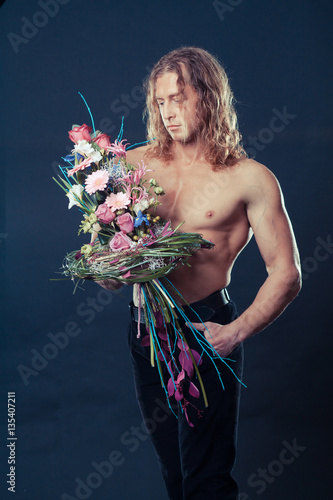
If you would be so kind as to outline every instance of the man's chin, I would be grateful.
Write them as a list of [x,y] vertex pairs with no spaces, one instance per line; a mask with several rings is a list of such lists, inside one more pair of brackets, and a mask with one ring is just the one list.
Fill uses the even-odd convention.
[[179,144],[187,145],[194,144],[198,142],[198,136],[196,135],[189,135],[191,136],[186,136],[181,138],[177,137],[178,138],[174,137],[174,141],[181,143]]
[[173,140],[175,142],[183,145],[187,145],[194,144],[198,142],[199,137],[198,133],[191,133],[187,134],[182,131],[178,130],[174,131],[168,130],[169,134]]

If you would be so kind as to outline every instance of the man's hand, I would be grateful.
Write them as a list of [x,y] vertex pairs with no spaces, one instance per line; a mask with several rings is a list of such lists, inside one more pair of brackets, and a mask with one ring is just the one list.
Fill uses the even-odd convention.
[[203,332],[208,342],[211,344],[221,357],[227,357],[240,342],[238,339],[238,332],[235,328],[232,323],[225,325],[220,325],[220,324],[208,321],[209,322],[199,323],[192,323],[193,326],[198,330]]
[[109,280],[101,280],[97,281],[97,279],[95,282],[105,289],[111,291],[115,291],[121,288],[121,287],[125,284],[117,280],[111,279],[107,279]]

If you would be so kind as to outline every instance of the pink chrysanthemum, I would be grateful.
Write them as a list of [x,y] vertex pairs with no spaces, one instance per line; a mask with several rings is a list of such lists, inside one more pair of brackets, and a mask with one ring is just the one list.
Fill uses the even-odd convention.
[[126,147],[128,144],[129,143],[123,144],[124,140],[123,140],[119,142],[117,140],[113,143],[107,148],[109,152],[111,152],[115,155],[119,157],[126,157]]
[[101,191],[105,189],[107,185],[109,179],[108,172],[105,170],[99,170],[94,172],[88,176],[85,182],[85,189],[88,194],[93,194],[97,191]]
[[117,210],[126,208],[130,203],[131,200],[130,200],[129,196],[125,193],[119,193],[115,194],[113,193],[107,197],[105,201],[106,204],[110,207],[113,212]]
[[71,176],[78,171],[83,170],[88,167],[89,167],[93,160],[90,156],[83,161],[67,172],[69,177]]

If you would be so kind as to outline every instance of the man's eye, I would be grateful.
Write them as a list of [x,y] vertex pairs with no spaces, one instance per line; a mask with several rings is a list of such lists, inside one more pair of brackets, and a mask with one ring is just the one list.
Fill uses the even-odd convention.
[[157,104],[160,108],[164,103],[162,102],[157,102]]

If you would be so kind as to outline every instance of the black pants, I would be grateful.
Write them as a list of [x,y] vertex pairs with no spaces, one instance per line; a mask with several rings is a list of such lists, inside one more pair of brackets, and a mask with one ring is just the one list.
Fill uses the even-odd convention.
[[[145,325],[141,325],[141,337],[137,338],[137,326],[132,313],[132,319],[129,332],[129,343],[134,372],[137,399],[145,422],[157,455],[170,500],[236,500],[238,492],[237,484],[231,475],[235,460],[240,389],[240,384],[226,366],[220,361],[216,361],[225,389],[223,389],[214,366],[208,356],[204,354],[202,363],[199,368],[207,395],[209,405],[206,409],[201,395],[199,399],[188,396],[189,404],[189,416],[195,427],[189,426],[179,404],[174,401],[170,410],[166,402],[165,395],[156,366],[152,367],[150,363],[150,347],[141,346],[141,338],[146,335]],[[231,301],[206,318],[201,315],[202,320],[225,324],[229,323],[237,317],[236,305]],[[228,363],[241,380],[243,365],[243,347],[241,343],[228,357],[235,361]],[[201,349],[192,333],[182,321],[182,327],[189,345],[201,354]],[[199,320],[185,307],[186,313],[191,321]],[[170,377],[165,370],[165,381]],[[173,413],[178,414],[178,420]],[[197,380],[193,380],[198,387]]]

